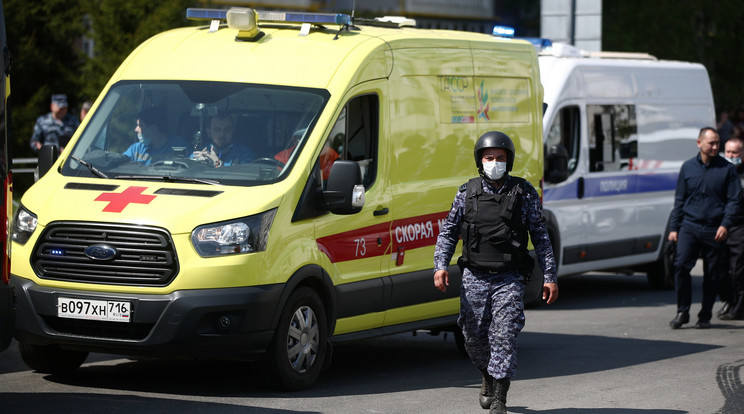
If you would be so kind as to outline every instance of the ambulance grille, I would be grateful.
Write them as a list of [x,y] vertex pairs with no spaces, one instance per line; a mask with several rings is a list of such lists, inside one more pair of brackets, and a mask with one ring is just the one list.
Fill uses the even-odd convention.
[[36,245],[31,263],[38,277],[45,279],[89,283],[144,286],[164,286],[170,283],[178,272],[178,262],[172,239],[166,230],[155,227],[124,224],[104,224],[84,222],[53,222],[45,229]]

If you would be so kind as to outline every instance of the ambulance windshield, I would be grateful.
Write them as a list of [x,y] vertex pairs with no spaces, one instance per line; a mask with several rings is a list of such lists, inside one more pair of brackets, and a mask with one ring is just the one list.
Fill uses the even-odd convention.
[[261,185],[278,181],[286,176],[294,163],[328,98],[327,91],[322,90],[239,83],[184,81],[120,82],[112,87],[91,117],[61,170],[64,175],[121,179],[158,180],[246,186]]

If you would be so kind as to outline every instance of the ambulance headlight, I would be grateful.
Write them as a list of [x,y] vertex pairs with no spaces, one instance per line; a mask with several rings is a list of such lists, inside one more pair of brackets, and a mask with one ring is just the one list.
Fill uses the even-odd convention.
[[37,216],[32,213],[22,206],[16,211],[16,213],[12,225],[12,233],[11,237],[13,241],[23,245],[27,242],[37,227]]
[[230,221],[209,224],[198,227],[192,232],[191,240],[198,254],[203,257],[210,257],[235,254],[256,252],[265,250],[270,227],[277,209],[274,209],[257,215]]

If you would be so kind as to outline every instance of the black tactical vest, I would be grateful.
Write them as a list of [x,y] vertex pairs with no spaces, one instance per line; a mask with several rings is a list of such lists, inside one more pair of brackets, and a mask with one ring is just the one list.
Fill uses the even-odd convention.
[[484,271],[497,272],[512,270],[518,270],[527,275],[532,271],[534,263],[527,250],[528,238],[528,231],[521,221],[523,184],[526,180],[516,177],[510,177],[506,188],[499,194],[485,194],[482,189],[482,177],[470,179],[465,185],[466,195],[464,217],[461,229],[463,244],[462,266]]

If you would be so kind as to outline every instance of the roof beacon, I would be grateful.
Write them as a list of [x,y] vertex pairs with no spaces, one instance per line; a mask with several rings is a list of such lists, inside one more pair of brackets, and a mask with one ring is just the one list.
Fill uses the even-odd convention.
[[492,34],[495,36],[510,38],[513,38],[515,34],[515,29],[512,27],[504,26],[500,26],[498,25],[493,27]]
[[237,29],[239,30],[238,39],[254,39],[261,34],[258,28],[258,21],[259,17],[257,12],[250,8],[232,8],[227,11],[226,16],[227,23],[229,28]]

